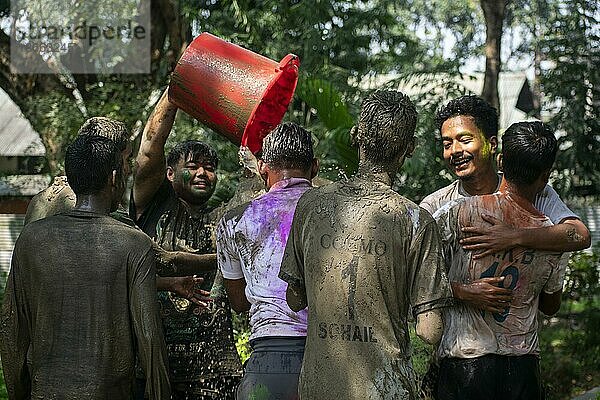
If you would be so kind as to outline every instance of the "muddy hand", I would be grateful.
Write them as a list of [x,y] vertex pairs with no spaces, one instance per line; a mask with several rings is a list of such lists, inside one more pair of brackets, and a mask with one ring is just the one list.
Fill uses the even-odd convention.
[[456,297],[469,305],[485,311],[500,313],[506,310],[512,300],[512,290],[497,286],[504,280],[504,277],[492,277],[490,278],[482,278],[467,284],[463,284],[455,282],[452,283],[452,288]]
[[476,252],[473,256],[473,259],[477,259],[510,249],[517,245],[518,230],[498,219],[489,215],[484,214],[481,218],[492,225],[489,227],[481,228],[469,226],[461,228],[462,232],[470,236],[459,241],[465,250]]
[[210,297],[210,292],[200,289],[200,285],[204,282],[204,278],[193,275],[195,276],[176,277],[173,287],[173,291],[180,296],[188,300],[202,308],[208,308],[208,303],[212,301]]

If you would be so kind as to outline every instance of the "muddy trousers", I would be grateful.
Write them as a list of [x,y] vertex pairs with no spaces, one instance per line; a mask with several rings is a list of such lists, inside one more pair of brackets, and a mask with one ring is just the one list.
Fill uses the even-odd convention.
[[540,377],[539,360],[536,355],[514,356],[506,356],[492,354],[470,359],[446,358],[441,360],[436,399],[441,400],[540,400],[542,396]]
[[244,375],[237,389],[236,400],[248,400],[252,399],[269,400],[291,400],[298,399],[298,380],[302,364],[305,344],[305,337],[269,337],[256,339],[250,342],[253,351],[245,366]]

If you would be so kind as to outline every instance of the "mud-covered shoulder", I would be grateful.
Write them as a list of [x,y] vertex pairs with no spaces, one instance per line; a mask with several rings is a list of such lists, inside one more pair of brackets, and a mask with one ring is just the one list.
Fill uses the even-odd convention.
[[219,220],[220,221],[215,221],[218,223],[222,220],[227,221],[240,218],[248,208],[252,202],[253,201],[248,201],[246,202],[241,204],[233,207],[233,208],[227,210]]
[[321,203],[327,201],[334,192],[335,194],[335,188],[339,183],[335,182],[324,186],[317,187],[313,187],[304,192],[301,196],[297,204],[296,208],[296,212],[305,209],[306,207],[310,207],[316,203]]
[[460,182],[456,179],[455,181],[444,187],[428,195],[421,201],[419,205],[429,212],[432,216],[442,205],[442,204],[450,200],[455,195],[452,193],[458,192],[457,186]]

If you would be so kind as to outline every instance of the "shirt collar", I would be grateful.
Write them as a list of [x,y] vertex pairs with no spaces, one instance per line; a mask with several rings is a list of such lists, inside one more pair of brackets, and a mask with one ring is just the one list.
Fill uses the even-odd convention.
[[301,187],[305,186],[308,187],[312,187],[311,181],[307,179],[303,178],[297,178],[293,177],[291,178],[282,180],[272,185],[269,191],[270,192],[276,191],[288,188],[295,187]]

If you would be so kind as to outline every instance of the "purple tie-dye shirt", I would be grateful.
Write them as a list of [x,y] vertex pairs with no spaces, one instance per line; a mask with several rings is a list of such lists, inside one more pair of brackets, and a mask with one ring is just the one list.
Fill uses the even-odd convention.
[[250,312],[251,339],[270,336],[306,336],[307,318],[307,309],[296,313],[291,310],[286,301],[287,283],[278,277],[283,255],[297,203],[302,194],[312,187],[309,180],[301,178],[292,178],[280,181],[271,187],[269,191],[251,202],[229,211],[220,221],[217,231],[217,260],[225,279],[237,280],[243,278],[246,282],[245,294],[251,305]]

